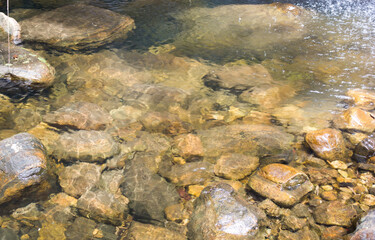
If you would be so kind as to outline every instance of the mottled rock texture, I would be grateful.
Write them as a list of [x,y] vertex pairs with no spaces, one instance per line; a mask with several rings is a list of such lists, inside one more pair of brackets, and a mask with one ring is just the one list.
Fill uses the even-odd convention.
[[124,38],[134,27],[134,21],[130,17],[118,14],[109,10],[104,9],[88,5],[76,4],[55,9],[35,16],[20,22],[22,30],[22,34],[24,41],[41,43],[58,48],[69,48],[74,50],[97,47],[110,42],[117,38]]
[[259,212],[255,206],[252,206],[236,193],[234,189],[229,184],[219,183],[214,185],[206,187],[202,192],[200,196],[195,203],[195,207],[190,219],[188,226],[188,238],[191,239],[201,240],[206,239],[230,240],[234,239],[238,240],[243,239],[257,239],[256,236],[259,230],[260,225],[259,223],[260,219]]

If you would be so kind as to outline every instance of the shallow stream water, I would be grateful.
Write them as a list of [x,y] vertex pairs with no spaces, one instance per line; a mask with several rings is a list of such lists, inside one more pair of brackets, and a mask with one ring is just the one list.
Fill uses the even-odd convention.
[[[190,113],[202,115],[202,119],[190,118],[194,129],[206,129],[212,126],[201,121],[220,120],[216,114],[224,114],[223,119],[228,123],[231,115],[225,115],[228,110],[238,110],[240,114],[234,116],[234,120],[240,119],[251,111],[271,116],[273,124],[285,126],[286,131],[300,137],[308,130],[330,127],[333,114],[341,112],[348,106],[347,90],[358,88],[373,90],[375,86],[375,5],[371,0],[330,0],[282,1],[300,6],[306,14],[303,21],[290,24],[282,22],[278,28],[268,28],[260,14],[258,19],[247,22],[248,16],[241,14],[240,7],[249,4],[270,4],[275,1],[238,0],[174,0],[91,0],[90,4],[132,17],[135,21],[136,28],[126,40],[118,40],[101,48],[74,52],[45,49],[26,43],[23,47],[35,49],[56,69],[56,79],[51,87],[41,92],[12,96],[12,109],[0,117],[0,140],[31,129],[39,124],[46,113],[53,111],[71,102],[81,101],[94,102],[122,120],[115,112],[124,104],[126,89],[133,83],[157,83],[162,85],[180,88],[190,93],[194,102],[186,108]],[[202,80],[209,72],[217,72],[224,68],[253,66],[259,63],[266,68],[273,78],[269,86],[284,89],[275,94],[269,93],[253,102],[238,100],[238,92],[232,89],[216,89]],[[17,21],[72,1],[36,1],[32,4],[25,1],[18,1],[11,8],[11,14]],[[299,15],[298,9],[292,8],[284,10]],[[128,82],[124,83],[117,79],[125,77]],[[176,110],[183,117],[184,111]],[[157,106],[170,110],[167,106]]]

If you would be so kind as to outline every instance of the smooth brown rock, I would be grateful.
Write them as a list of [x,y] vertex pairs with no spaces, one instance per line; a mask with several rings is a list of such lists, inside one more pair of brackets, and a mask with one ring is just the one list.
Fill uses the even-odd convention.
[[181,165],[173,165],[170,170],[164,171],[166,170],[160,170],[161,175],[170,181],[178,186],[184,186],[198,184],[202,184],[212,179],[214,175],[213,165],[207,162],[192,162]]
[[368,112],[356,107],[352,107],[345,111],[337,117],[334,121],[335,126],[340,129],[347,130],[359,131],[371,133],[375,130],[375,119],[373,115],[369,112]]
[[351,97],[354,102],[355,105],[363,109],[367,110],[371,110],[375,108],[375,92],[367,90],[361,89],[351,89],[353,90],[349,90],[346,94],[350,97]]
[[83,215],[96,220],[100,222],[105,222],[110,223],[116,225],[121,225],[121,222],[125,220],[129,211],[128,205],[129,201],[127,198],[120,194],[114,194],[110,192],[101,189],[93,188],[86,192],[79,198],[77,203],[77,207]]
[[65,106],[51,113],[49,113],[43,117],[44,122],[57,127],[62,128],[66,127],[66,128],[86,130],[104,130],[112,121],[112,119],[108,112],[107,112],[96,104],[85,102],[76,102]]
[[340,131],[333,129],[321,129],[323,130],[312,131],[307,133],[305,139],[308,144],[317,156],[323,159],[332,161],[337,160],[345,161],[347,156],[345,144],[343,137]]
[[204,153],[202,142],[198,136],[193,134],[182,134],[174,138],[174,146],[177,150],[178,154],[184,158],[185,159],[190,159],[196,157],[202,157]]
[[119,144],[113,140],[112,136],[106,132],[101,131],[85,130],[80,130],[75,132],[69,133],[63,133],[56,142],[55,147],[53,154],[56,158],[71,162],[79,160],[79,161],[94,162],[102,162],[111,157],[119,153]]
[[151,239],[156,240],[186,240],[185,236],[181,234],[162,227],[155,226],[150,224],[145,224],[134,221],[133,221],[129,229],[126,234],[125,238],[123,239],[128,240],[147,240]]
[[235,152],[236,153],[260,157],[282,154],[291,150],[291,145],[294,137],[291,135],[283,132],[273,126],[263,125],[251,125],[240,124],[236,125],[214,127],[207,130],[199,130],[198,133],[203,145],[205,158],[209,161],[215,162],[222,154]]
[[15,200],[27,192],[29,193],[35,191],[40,184],[45,181],[50,167],[48,162],[44,147],[40,141],[32,135],[27,133],[21,133],[0,141],[0,205],[11,200]]
[[348,231],[348,229],[342,227],[336,226],[326,227],[322,232],[322,239],[325,240],[330,240],[343,239],[344,236],[347,235]]
[[177,222],[181,222],[184,220],[189,218],[189,215],[187,211],[182,204],[177,204],[169,206],[165,209],[166,218],[167,220]]
[[59,177],[59,182],[64,191],[70,195],[75,197],[79,197],[92,187],[99,181],[101,172],[101,167],[97,165],[88,163],[79,163],[71,166],[65,167],[59,170],[57,173]]
[[74,50],[97,47],[113,41],[114,39],[126,37],[127,33],[134,28],[134,20],[127,16],[121,15],[111,11],[93,6],[80,4],[70,5],[40,14],[20,22],[24,41],[34,42],[47,44],[54,47],[61,48],[69,48]]
[[16,46],[11,46],[11,65],[7,67],[8,61],[8,47],[4,44],[0,44],[0,77],[3,79],[0,85],[3,92],[5,90],[9,93],[19,93],[18,87],[22,89],[22,90],[39,89],[45,88],[49,86],[53,83],[55,76],[55,70],[45,59],[40,56],[35,52]]
[[214,167],[215,175],[221,177],[228,179],[236,180],[241,179],[249,175],[258,167],[259,163],[259,158],[255,157],[248,156],[240,154],[232,154],[228,153],[230,154],[225,154],[220,157],[217,161]]
[[167,112],[150,112],[146,114],[140,119],[140,120],[143,125],[147,131],[154,132],[158,132],[166,134],[174,135],[185,134],[191,131],[191,126],[187,123],[180,120],[178,116],[171,114]]
[[373,135],[371,135],[369,136],[361,141],[361,142],[357,144],[354,150],[353,158],[358,162],[362,163],[366,163],[370,164],[373,163],[369,160],[374,156],[375,156],[375,139]]
[[246,65],[232,66],[228,66],[220,67],[219,69],[213,70],[210,73],[203,77],[204,84],[212,89],[217,90],[221,88],[225,89],[229,89],[235,92],[242,92],[255,86],[268,85],[274,83],[273,78],[265,67],[259,64],[256,64],[251,66]]
[[357,213],[353,206],[342,203],[339,201],[329,201],[331,202],[326,202],[318,206],[313,212],[314,217],[316,222],[320,224],[331,225],[339,226],[348,227],[352,226],[353,222],[353,221],[357,215]]
[[261,195],[265,197],[269,198],[279,204],[286,206],[292,206],[299,202],[303,196],[313,190],[313,184],[309,180],[306,174],[296,169],[286,165],[280,164],[271,164],[262,168],[252,176],[249,180],[248,185],[255,191]]

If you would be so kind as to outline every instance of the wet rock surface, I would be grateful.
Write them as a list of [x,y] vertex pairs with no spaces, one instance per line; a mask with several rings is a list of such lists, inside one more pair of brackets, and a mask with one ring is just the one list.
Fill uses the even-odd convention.
[[129,200],[125,197],[121,195],[117,195],[97,188],[93,188],[86,192],[79,198],[77,203],[77,207],[83,215],[96,220],[100,222],[106,222],[111,223],[115,225],[120,225],[126,218],[129,210],[128,207]]
[[11,200],[15,200],[25,193],[32,192],[34,188],[43,182],[46,178],[49,170],[49,166],[44,147],[39,140],[32,135],[27,133],[21,133],[0,141],[0,205]]
[[355,105],[363,109],[367,110],[371,110],[375,108],[375,93],[372,91],[360,89],[352,89],[347,92],[347,94],[353,101]]
[[232,125],[228,126],[223,126],[211,128],[212,129],[198,131],[198,135],[202,142],[204,150],[204,156],[209,159],[215,159],[224,153],[233,152],[260,157],[270,155],[276,155],[284,152],[290,150],[291,144],[293,140],[293,136],[281,131],[275,127],[264,125]]
[[337,128],[352,131],[360,131],[370,133],[374,131],[375,129],[375,120],[373,116],[370,112],[368,112],[356,107],[352,107],[345,111],[335,119],[334,123]]
[[115,155],[119,152],[119,148],[118,143],[114,141],[111,135],[106,132],[100,131],[93,131],[81,130],[71,133],[63,133],[57,141],[53,154],[56,158],[71,162],[77,161],[96,162],[102,162],[106,159]]
[[270,199],[280,204],[280,205],[291,206],[299,202],[303,196],[313,190],[313,185],[308,178],[306,174],[292,167],[286,165],[274,163],[266,166],[262,168],[250,177],[248,184],[252,189],[261,195]]
[[350,239],[351,240],[358,240],[373,239],[375,238],[375,234],[373,230],[374,228],[375,215],[375,211],[374,210],[370,210],[365,216],[361,218],[353,235]]
[[72,103],[44,116],[43,121],[53,126],[61,128],[68,127],[66,128],[85,130],[103,130],[112,122],[112,118],[110,117],[109,113],[100,107],[92,103],[82,102]]
[[166,180],[155,173],[151,172],[141,161],[131,161],[126,166],[124,173],[124,181],[121,185],[121,193],[129,199],[129,207],[137,220],[144,222],[150,222],[155,224],[159,224],[165,221],[164,210],[167,206],[176,204],[180,200],[174,185],[166,181]]
[[59,177],[59,183],[65,192],[74,197],[79,197],[92,187],[99,181],[101,172],[101,167],[97,165],[88,163],[78,163],[71,166],[66,167],[58,171],[57,173]]
[[[284,44],[295,41],[302,38],[306,32],[304,24],[305,20],[309,18],[309,13],[305,10],[294,5],[282,4],[277,4],[263,5],[228,5],[211,8],[194,8],[188,11],[180,13],[177,17],[185,22],[195,22],[193,26],[187,25],[186,30],[180,34],[177,40],[174,44],[177,48],[181,45],[188,46],[190,54],[199,52],[200,56],[205,55],[213,54],[224,57],[227,54],[232,54],[237,49],[241,49],[245,54],[252,55],[261,54],[261,51],[269,50],[277,44]],[[233,15],[242,17],[234,18]]]
[[189,163],[186,163],[182,165],[177,165],[179,164],[174,165],[169,169],[160,169],[161,175],[171,182],[179,186],[184,186],[196,184],[202,184],[208,181],[213,178],[214,174],[214,169],[213,165],[207,162],[193,162]]
[[227,154],[221,156],[217,161],[214,168],[215,175],[229,179],[236,180],[241,179],[249,175],[257,168],[259,164],[259,160],[257,157],[253,157],[239,154]]
[[128,231],[125,235],[124,239],[128,240],[132,239],[133,240],[145,240],[149,239],[162,240],[184,240],[186,239],[184,235],[178,233],[165,228],[156,226],[149,224],[144,224],[139,222],[133,221]]
[[257,208],[247,203],[244,199],[237,195],[233,188],[227,184],[220,183],[205,188],[198,199],[196,200],[194,209],[188,227],[188,238],[193,239],[255,239],[259,230],[261,217]]
[[316,222],[322,224],[349,227],[353,224],[353,221],[357,215],[357,213],[353,206],[352,206],[348,204],[341,203],[340,201],[330,201],[332,202],[327,202],[322,204],[317,207],[313,213],[315,218]]
[[103,9],[92,6],[79,4],[70,5],[40,14],[20,22],[23,39],[31,42],[44,43],[57,48],[70,48],[74,50],[85,48],[94,48],[110,42],[120,37],[124,38],[134,27],[134,21],[130,17],[121,15],[108,10]]
[[337,160],[343,160],[347,157],[346,148],[345,144],[344,139],[340,131],[333,129],[322,129],[324,130],[319,130],[307,133],[305,139],[308,144],[312,149],[317,156],[323,159],[332,161]]
[[1,91],[10,94],[19,94],[25,91],[36,89],[42,89],[52,85],[55,77],[55,69],[42,57],[37,53],[31,50],[16,46],[11,47],[12,58],[11,59],[11,65],[8,66],[8,47],[4,44],[0,44],[0,73],[1,81],[0,83]]

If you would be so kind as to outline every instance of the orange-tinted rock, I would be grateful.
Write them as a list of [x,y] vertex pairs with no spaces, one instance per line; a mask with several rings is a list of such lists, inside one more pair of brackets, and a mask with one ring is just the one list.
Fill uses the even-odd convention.
[[158,240],[186,240],[185,236],[177,232],[172,231],[163,227],[160,227],[149,224],[145,224],[134,221],[133,221],[129,229],[126,233],[126,237],[123,239],[140,240],[151,240],[149,239]]
[[241,179],[249,175],[258,167],[259,163],[259,157],[253,157],[240,154],[223,154],[217,161],[214,167],[215,175],[229,179],[236,180]]
[[265,125],[251,125],[239,124],[237,125],[214,127],[207,130],[199,130],[198,135],[202,142],[204,150],[204,157],[210,161],[214,161],[224,153],[234,153],[232,152],[248,155],[260,157],[285,153],[285,151],[290,151],[292,142],[294,137],[291,135],[281,131],[276,127]]
[[47,175],[48,171],[47,159],[44,147],[40,141],[32,135],[27,133],[21,133],[0,141],[0,204],[11,200],[15,200],[25,193],[29,193],[33,191],[33,189],[44,181]]
[[308,144],[317,156],[323,159],[332,161],[335,160],[343,160],[347,156],[346,151],[345,143],[341,132],[335,129],[321,129],[323,130],[312,131],[307,133],[305,139]]
[[112,119],[108,112],[103,109],[97,105],[93,103],[83,102],[76,102],[65,106],[55,111],[44,116],[43,119],[48,124],[62,128],[66,127],[67,128],[87,130],[102,130],[106,128],[112,121]]
[[339,201],[330,201],[319,205],[313,212],[314,217],[316,222],[320,224],[331,225],[339,226],[348,227],[352,226],[354,220],[357,215],[355,208],[351,205],[345,204]]
[[280,164],[271,164],[266,166],[261,169],[249,179],[248,185],[255,191],[261,195],[265,197],[269,198],[279,204],[287,206],[291,206],[297,203],[308,193],[313,190],[313,184],[309,180],[306,174],[292,167],[286,165]]
[[351,97],[355,104],[357,106],[363,109],[370,110],[375,108],[375,92],[361,89],[351,89],[353,90],[349,90],[346,94],[350,97]]
[[337,226],[331,226],[333,227],[328,227],[323,230],[322,233],[322,239],[327,240],[332,240],[343,239],[343,238],[348,232],[349,231],[345,228]]
[[191,134],[185,134],[177,136],[174,140],[174,146],[177,148],[179,155],[186,159],[190,159],[194,157],[202,157],[204,153],[202,143],[200,139],[197,135]]
[[166,134],[175,135],[183,134],[187,133],[191,131],[191,127],[189,123],[184,122],[179,119],[179,117],[173,114],[171,114],[167,112],[150,112],[146,114],[140,119],[140,120],[143,125],[146,129],[147,130],[151,132],[158,132]]
[[337,128],[346,130],[350,130],[366,132],[373,132],[375,129],[375,116],[374,116],[369,112],[368,112],[356,107],[352,107],[345,111],[334,120],[334,123]]

